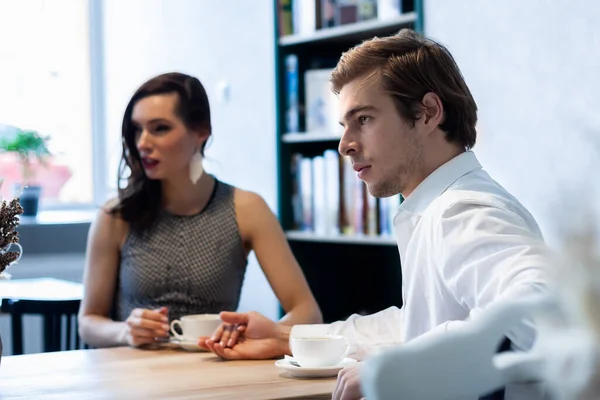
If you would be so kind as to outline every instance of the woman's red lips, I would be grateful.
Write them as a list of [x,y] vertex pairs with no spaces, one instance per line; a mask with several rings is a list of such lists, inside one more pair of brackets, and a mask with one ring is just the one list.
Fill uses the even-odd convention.
[[151,169],[155,167],[159,162],[158,160],[155,160],[151,158],[144,157],[143,159],[142,157],[142,163],[145,169]]

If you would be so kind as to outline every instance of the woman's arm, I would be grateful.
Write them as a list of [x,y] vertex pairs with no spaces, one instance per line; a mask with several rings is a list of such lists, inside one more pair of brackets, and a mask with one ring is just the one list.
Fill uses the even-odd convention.
[[311,291],[301,269],[292,253],[284,233],[279,222],[262,197],[254,193],[237,189],[234,197],[239,228],[248,248],[253,250],[264,273],[286,314],[278,323],[286,325],[322,323],[322,317],[321,312]]
[[123,229],[117,218],[108,214],[106,210],[102,209],[98,213],[90,228],[88,235],[83,281],[84,285],[84,295],[78,315],[80,336],[85,343],[95,347],[105,347],[125,345],[125,335],[126,327],[124,322],[114,322],[109,316],[112,309],[118,270],[120,242],[122,238]]
[[158,338],[167,337],[169,328],[167,314],[168,310],[164,307],[155,310],[141,309],[134,309],[125,322],[115,322],[109,317],[112,309],[119,266],[120,249],[127,234],[127,226],[123,221],[101,210],[89,230],[84,276],[84,296],[79,312],[79,332],[84,342],[95,347],[106,347],[128,345],[136,347],[157,342]]

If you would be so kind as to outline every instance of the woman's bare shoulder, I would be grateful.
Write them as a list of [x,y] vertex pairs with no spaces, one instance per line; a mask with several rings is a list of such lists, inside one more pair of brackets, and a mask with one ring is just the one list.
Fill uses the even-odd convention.
[[117,239],[119,244],[123,243],[124,238],[127,234],[129,226],[127,222],[122,219],[118,211],[119,199],[116,197],[108,200],[99,208],[94,224],[96,230],[109,231],[113,234],[115,239]]

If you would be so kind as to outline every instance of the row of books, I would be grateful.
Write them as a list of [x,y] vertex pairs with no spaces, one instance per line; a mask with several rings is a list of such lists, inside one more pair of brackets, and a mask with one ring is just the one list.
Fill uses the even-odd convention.
[[292,200],[294,223],[294,229],[307,232],[312,232],[319,235],[392,235],[392,222],[400,203],[400,195],[378,199],[372,196],[368,191],[364,182],[358,179],[349,158],[340,156],[335,150],[326,150],[323,154],[313,157],[307,157],[297,153],[292,155]]
[[278,6],[279,32],[280,36],[296,34],[303,35],[309,35],[317,30],[374,19],[386,20],[399,16],[403,11],[403,0],[279,0]]

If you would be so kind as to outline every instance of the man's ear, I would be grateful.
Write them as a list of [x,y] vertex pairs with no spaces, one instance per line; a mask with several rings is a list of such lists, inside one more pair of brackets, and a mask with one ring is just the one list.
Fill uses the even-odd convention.
[[443,122],[444,116],[444,111],[443,106],[441,100],[438,95],[432,92],[427,92],[423,97],[421,103],[422,110],[421,111],[421,115],[422,123],[426,126],[432,129],[437,127]]

